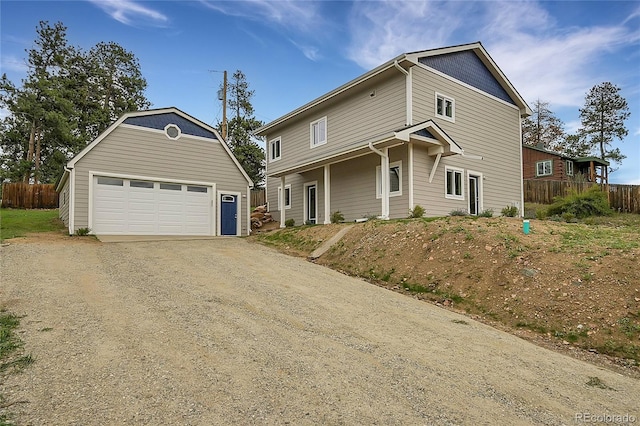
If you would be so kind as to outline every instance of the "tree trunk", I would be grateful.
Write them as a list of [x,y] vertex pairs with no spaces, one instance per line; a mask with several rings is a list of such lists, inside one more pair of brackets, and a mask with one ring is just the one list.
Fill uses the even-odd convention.
[[36,133],[36,148],[35,152],[34,171],[34,183],[37,184],[39,183],[39,178],[40,170],[39,172],[41,161],[41,142],[42,136],[39,131],[37,132]]
[[[35,139],[36,128],[35,124],[35,120],[33,120],[31,125],[31,129],[29,139],[28,149],[27,156],[27,161],[32,163],[34,155]],[[25,173],[24,180],[25,183],[29,183],[30,178],[31,174],[31,168]]]

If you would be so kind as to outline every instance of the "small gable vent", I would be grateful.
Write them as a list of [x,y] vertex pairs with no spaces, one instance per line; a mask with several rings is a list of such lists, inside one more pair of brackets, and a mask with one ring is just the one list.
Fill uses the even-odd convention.
[[169,124],[165,126],[164,130],[166,135],[169,139],[176,140],[180,138],[181,134],[181,130],[177,125],[173,124]]

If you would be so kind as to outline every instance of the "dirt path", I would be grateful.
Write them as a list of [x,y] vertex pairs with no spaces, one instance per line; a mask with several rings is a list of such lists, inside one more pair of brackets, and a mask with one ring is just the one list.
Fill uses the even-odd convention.
[[[574,424],[578,413],[594,416],[630,416],[640,423],[640,381],[538,347],[456,314],[260,246],[260,257],[245,239],[103,244],[87,239],[16,243],[1,248],[0,304],[22,316],[23,341],[37,362],[21,374],[9,377],[0,387],[8,400],[29,400],[12,407],[19,424],[45,425],[163,424],[190,425],[237,424]],[[594,377],[605,385],[596,387]]]

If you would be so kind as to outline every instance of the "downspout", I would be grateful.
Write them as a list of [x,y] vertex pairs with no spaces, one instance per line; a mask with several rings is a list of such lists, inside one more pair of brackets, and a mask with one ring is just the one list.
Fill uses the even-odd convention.
[[389,219],[389,195],[388,191],[389,185],[389,158],[387,153],[379,150],[373,146],[373,141],[369,141],[368,145],[370,149],[381,157],[381,198],[382,200],[381,215],[383,219]]
[[412,109],[413,111],[412,102],[412,73],[410,72],[412,68],[408,71],[399,65],[397,59],[394,63],[394,67],[406,76],[405,82],[406,98],[406,125],[409,126],[413,124]]

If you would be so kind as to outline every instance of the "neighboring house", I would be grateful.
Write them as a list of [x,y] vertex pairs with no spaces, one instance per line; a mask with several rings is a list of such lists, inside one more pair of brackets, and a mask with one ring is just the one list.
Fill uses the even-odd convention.
[[68,227],[70,235],[85,227],[97,235],[187,235],[192,236],[247,235],[250,229],[248,197],[253,184],[215,129],[175,108],[167,108],[125,114],[77,155],[67,163],[63,177],[58,185],[60,217]]
[[584,180],[601,184],[606,184],[608,180],[608,168],[609,164],[607,161],[594,157],[571,157],[564,154],[548,150],[535,146],[523,145],[523,159],[522,166],[523,178],[527,180],[542,180],[561,181]]
[[505,206],[516,205],[522,213],[521,118],[532,114],[528,106],[480,43],[403,54],[262,127],[257,133],[267,139],[267,198],[270,210],[283,227],[288,217],[297,223],[330,223],[331,214],[339,210],[347,221],[373,216],[388,218],[407,217],[410,209],[420,204],[429,216],[447,215],[456,210],[464,210],[473,215],[489,209],[499,213]]

